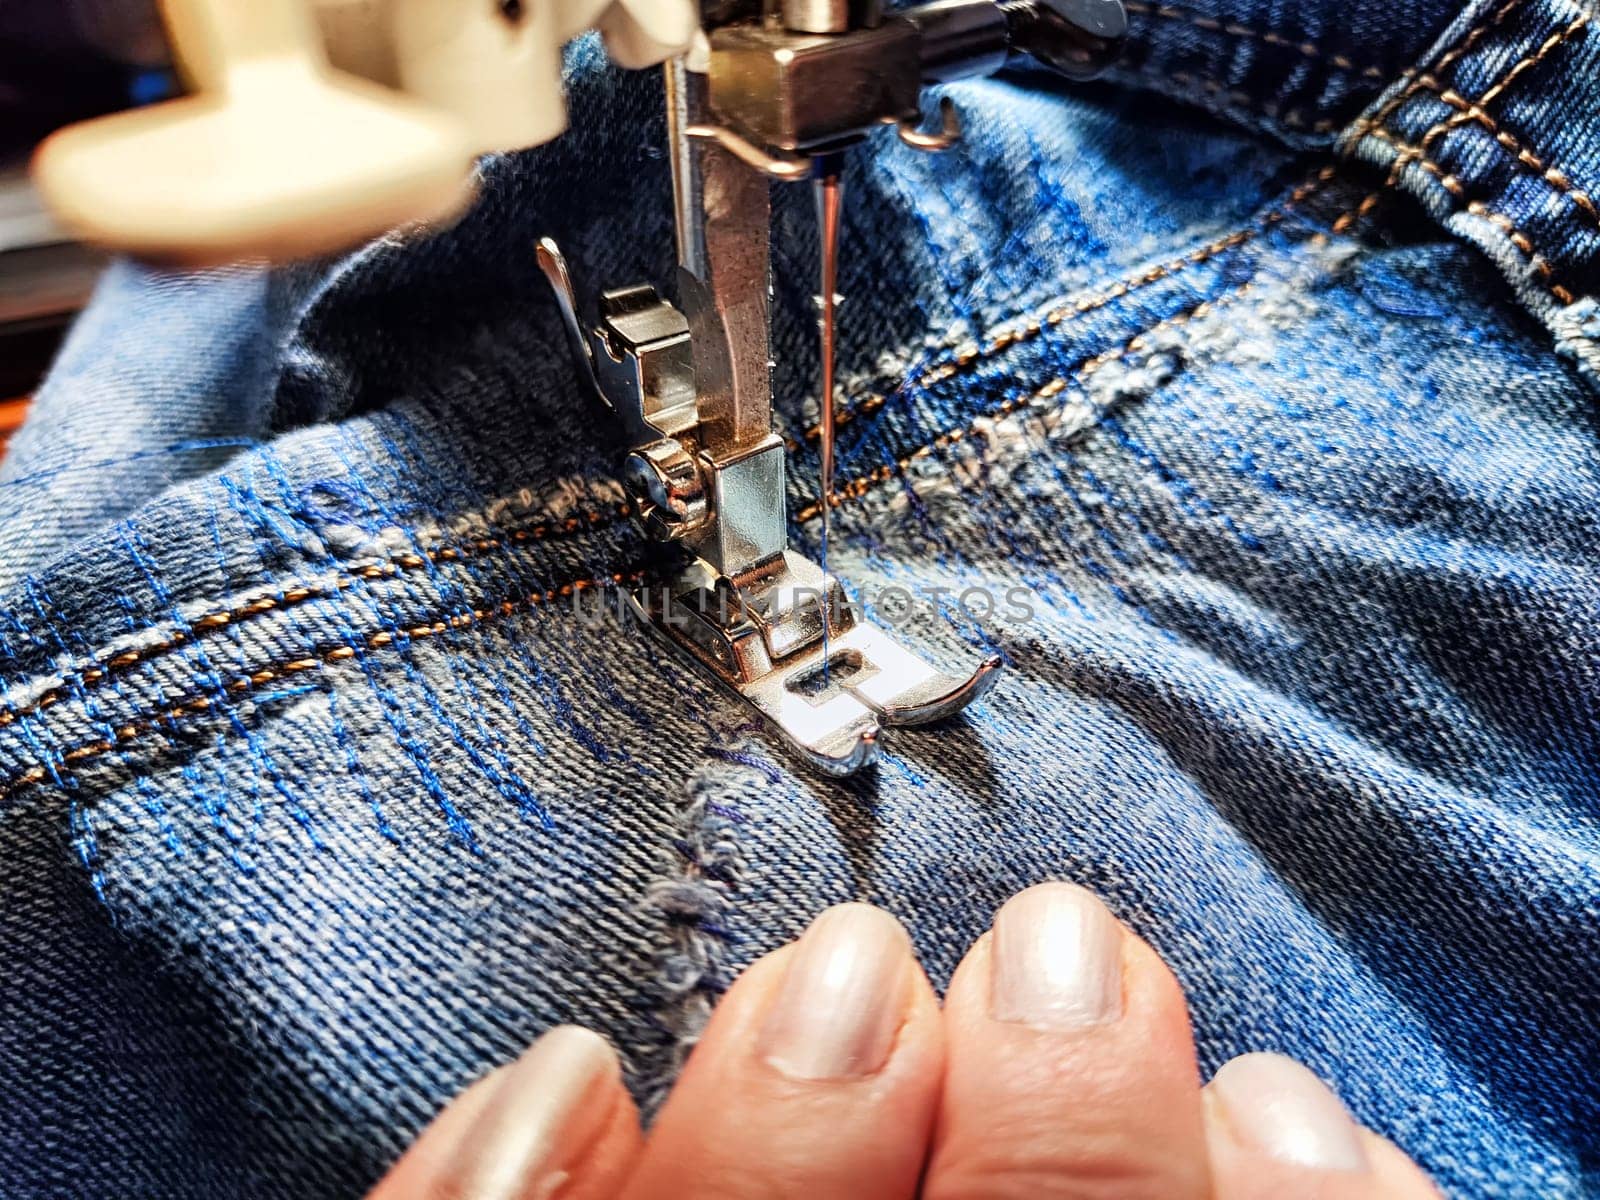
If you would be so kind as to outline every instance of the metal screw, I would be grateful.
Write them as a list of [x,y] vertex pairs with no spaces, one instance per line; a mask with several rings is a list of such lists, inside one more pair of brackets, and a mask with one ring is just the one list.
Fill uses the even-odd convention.
[[629,492],[642,502],[650,516],[681,532],[701,521],[706,516],[706,501],[699,469],[694,459],[677,439],[668,438],[640,448],[629,455],[624,464],[624,482]]

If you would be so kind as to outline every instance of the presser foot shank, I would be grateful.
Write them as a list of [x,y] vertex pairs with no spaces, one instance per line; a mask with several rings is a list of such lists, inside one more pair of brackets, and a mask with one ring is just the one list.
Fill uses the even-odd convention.
[[858,618],[838,582],[801,554],[786,551],[735,580],[716,576],[701,562],[694,563],[669,584],[642,588],[630,594],[632,609],[652,630],[744,698],[809,765],[832,776],[848,775],[876,761],[885,726],[924,724],[954,714],[987,693],[997,679],[1000,659],[991,655],[966,677],[942,672],[875,625]]

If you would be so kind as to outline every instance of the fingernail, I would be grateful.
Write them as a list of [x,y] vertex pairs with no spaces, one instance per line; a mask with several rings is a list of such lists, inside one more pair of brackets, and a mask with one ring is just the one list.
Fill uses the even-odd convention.
[[1047,1030],[1068,1031],[1118,1020],[1123,1008],[1120,926],[1104,905],[1088,891],[1067,883],[1047,883],[1030,888],[1014,896],[1001,908],[994,921],[990,1007],[993,1019]]
[[1369,1167],[1358,1129],[1335,1094],[1307,1068],[1279,1054],[1250,1053],[1231,1060],[1218,1071],[1206,1088],[1236,1141],[1281,1162],[1314,1169],[1360,1171]]
[[481,1116],[463,1137],[448,1172],[446,1194],[466,1200],[498,1200],[547,1195],[565,1180],[563,1151],[586,1145],[608,1115],[609,1106],[600,1086],[621,1076],[615,1055],[601,1036],[576,1026],[561,1026],[547,1032],[515,1063],[503,1069]]
[[909,939],[901,924],[885,912],[862,903],[832,907],[817,918],[799,941],[778,994],[761,1030],[759,1049],[764,1059],[788,1077],[811,1080],[838,1080],[872,1075],[885,1064],[903,1019],[908,998]]

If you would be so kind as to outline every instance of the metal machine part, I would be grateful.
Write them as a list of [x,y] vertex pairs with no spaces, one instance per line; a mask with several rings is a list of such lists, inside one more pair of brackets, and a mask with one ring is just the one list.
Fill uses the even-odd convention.
[[677,307],[645,285],[604,294],[597,329],[585,333],[566,265],[552,242],[540,243],[539,261],[555,290],[585,377],[617,413],[632,447],[623,475],[648,532],[692,549],[697,559],[665,587],[642,588],[631,597],[634,611],[669,643],[742,695],[803,758],[821,771],[844,775],[875,761],[884,727],[939,720],[984,695],[997,679],[997,656],[962,675],[945,674],[855,613],[840,582],[787,546],[783,441],[773,433],[770,361],[770,183],[816,178],[823,231],[819,321],[822,350],[822,507],[825,533],[831,500],[834,313],[833,297],[842,153],[880,125],[896,125],[908,146],[944,150],[960,137],[959,115],[946,97],[938,130],[921,129],[921,88],[926,84],[992,72],[1023,51],[1074,77],[1088,77],[1112,61],[1126,29],[1120,0],[947,0],[886,14],[874,0],[710,0],[702,5],[706,44],[666,65],[666,94],[679,260]]

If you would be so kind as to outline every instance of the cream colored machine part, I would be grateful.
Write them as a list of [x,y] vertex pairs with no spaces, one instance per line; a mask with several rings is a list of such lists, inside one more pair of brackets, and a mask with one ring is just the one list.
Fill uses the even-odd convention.
[[472,198],[472,162],[479,153],[537,145],[558,136],[568,124],[561,83],[561,46],[590,27],[599,28],[613,57],[625,67],[649,66],[684,51],[698,28],[693,0],[319,0],[314,10],[310,0],[163,0],[163,14],[190,96],[68,127],[41,145],[33,166],[40,194],[68,230],[84,240],[141,256],[195,266],[249,258],[294,259],[341,249],[406,224],[453,220]]

